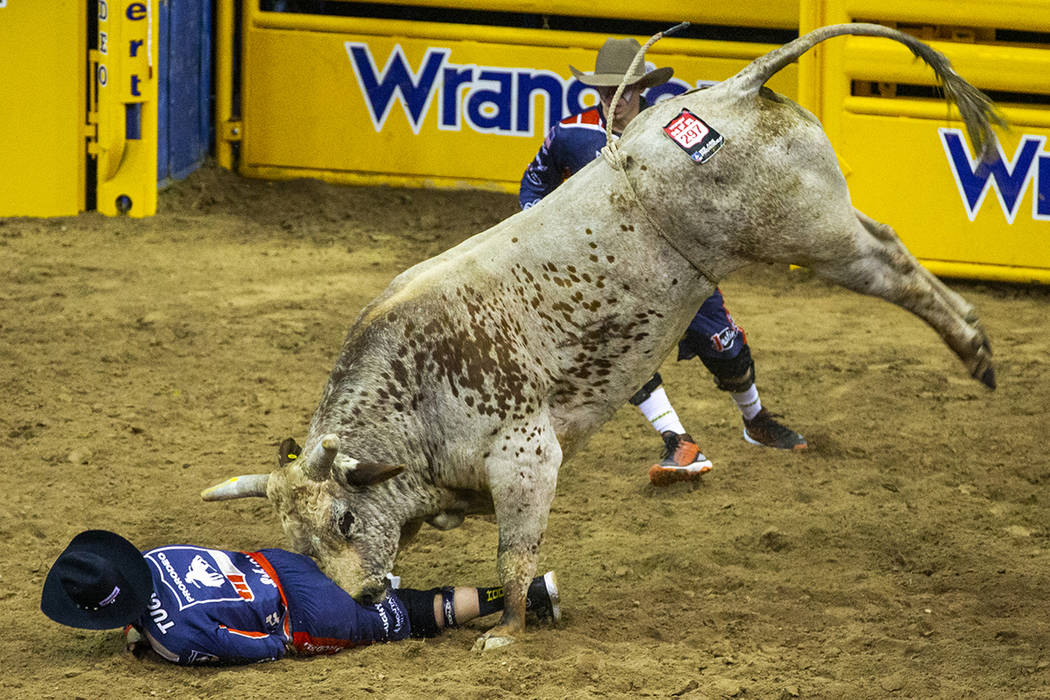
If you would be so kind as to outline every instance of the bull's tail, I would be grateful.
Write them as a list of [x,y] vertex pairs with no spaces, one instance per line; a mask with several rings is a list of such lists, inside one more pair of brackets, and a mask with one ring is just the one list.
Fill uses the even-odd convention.
[[941,83],[947,100],[956,106],[962,117],[975,150],[985,156],[992,156],[996,141],[991,126],[992,122],[1006,129],[1006,123],[987,96],[956,73],[947,57],[912,36],[888,27],[866,23],[852,23],[825,26],[814,30],[757,59],[724,83],[744,95],[753,95],[773,75],[816,45],[832,37],[844,35],[876,36],[892,39],[904,44],[934,71]]

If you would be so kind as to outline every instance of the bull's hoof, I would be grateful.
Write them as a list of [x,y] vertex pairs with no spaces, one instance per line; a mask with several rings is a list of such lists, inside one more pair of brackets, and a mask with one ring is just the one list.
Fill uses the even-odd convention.
[[989,388],[994,390],[997,386],[994,368],[988,367],[980,377],[980,381]]
[[494,636],[484,635],[476,640],[472,648],[473,651],[480,652],[489,651],[512,644],[515,641],[514,637],[506,636]]

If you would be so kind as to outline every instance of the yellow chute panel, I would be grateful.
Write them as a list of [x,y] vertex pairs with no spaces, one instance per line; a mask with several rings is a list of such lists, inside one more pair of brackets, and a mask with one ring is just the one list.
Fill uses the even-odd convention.
[[894,227],[910,250],[934,273],[999,280],[1050,282],[1050,131],[1050,43],[1038,43],[1050,30],[1050,0],[1027,0],[1005,4],[966,0],[802,0],[803,33],[819,25],[861,21],[881,23],[914,34],[948,56],[961,76],[993,96],[1013,129],[1000,136],[999,156],[986,166],[977,163],[957,111],[948,108],[935,91],[936,76],[904,46],[884,39],[853,37],[833,38],[800,59],[800,93],[805,104],[820,117],[844,167],[854,204],[865,213]]
[[0,85],[0,216],[52,216],[75,215],[85,208],[85,148],[87,51],[85,24],[86,0],[43,2],[36,0],[0,0],[0,62],[4,76]]
[[[240,141],[240,173],[253,176],[282,178],[310,176],[332,181],[451,186],[463,184],[513,191],[552,123],[595,102],[596,94],[571,77],[569,65],[590,71],[605,35],[545,30],[261,12],[251,3],[244,9],[241,121],[232,122],[220,115],[227,139]],[[675,67],[674,80],[648,96],[658,99],[661,90],[684,92],[700,83],[724,79],[773,46],[754,43],[667,38],[655,44],[646,56],[651,65]],[[795,97],[797,76],[793,66],[781,71],[770,83],[771,88]]]
[[[464,10],[590,17],[637,21],[665,21],[673,24],[682,21],[690,21],[704,24],[730,26],[746,26],[762,28],[796,29],[798,25],[798,7],[796,3],[782,0],[750,0],[733,3],[700,3],[693,0],[669,0],[657,3],[650,0],[623,0],[597,5],[591,0],[411,0],[408,4],[413,6]],[[378,4],[403,5],[405,0],[377,0]]]

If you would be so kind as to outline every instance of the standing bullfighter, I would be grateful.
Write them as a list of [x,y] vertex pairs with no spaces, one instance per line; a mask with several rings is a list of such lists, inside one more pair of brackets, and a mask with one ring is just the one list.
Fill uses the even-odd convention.
[[[598,51],[594,73],[584,73],[570,65],[570,69],[580,82],[596,88],[600,103],[565,119],[553,127],[522,178],[519,197],[523,210],[531,207],[597,156],[606,143],[606,115],[612,113],[612,133],[618,136],[631,120],[650,104],[641,94],[643,90],[668,82],[674,71],[668,66],[645,73],[643,66],[630,78],[614,109],[610,104],[617,87],[628,72],[640,45],[633,39],[609,39]],[[717,289],[704,301],[678,345],[678,360],[698,357],[712,374],[719,389],[729,392],[743,416],[745,441],[755,445],[794,450],[806,449],[807,443],[803,436],[779,423],[762,403],[755,382],[754,364],[743,328],[736,325],[725,306],[721,291]],[[650,467],[649,476],[652,483],[661,486],[680,481],[695,480],[712,468],[712,464],[685,429],[664,391],[660,374],[656,373],[631,399],[665,440],[665,452],[662,460]]]

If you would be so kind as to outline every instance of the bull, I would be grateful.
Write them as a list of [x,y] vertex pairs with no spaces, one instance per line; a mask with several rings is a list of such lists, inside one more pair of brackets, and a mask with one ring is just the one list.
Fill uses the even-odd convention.
[[[525,629],[525,590],[534,575],[561,464],[649,378],[672,349],[700,304],[726,275],[753,262],[797,264],[850,289],[896,303],[930,324],[976,379],[995,388],[990,344],[972,306],[918,264],[891,228],[854,209],[833,151],[816,117],[763,85],[772,75],[820,42],[839,35],[867,35],[900,41],[933,69],[964,121],[975,149],[989,155],[995,144],[991,123],[1000,120],[988,98],[955,73],[946,57],[912,37],[887,27],[860,23],[819,28],[757,59],[727,81],[658,103],[633,120],[619,141],[540,203],[397,276],[351,325],[308,429],[303,451],[286,442],[276,471],[231,479],[201,493],[205,501],[264,495],[273,504],[291,547],[317,558],[326,573],[357,598],[380,597],[399,548],[426,522],[443,529],[458,526],[467,514],[494,513],[498,524],[497,569],[508,601],[501,620],[478,641],[483,648],[506,644]],[[722,136],[718,144],[688,151],[689,140],[676,139],[671,125],[686,113]]]

